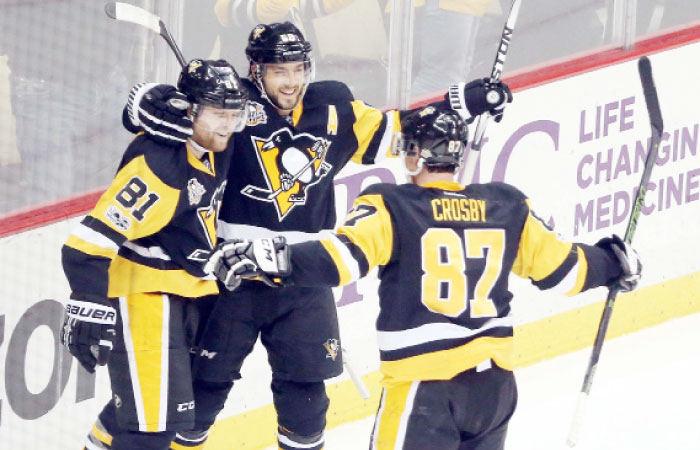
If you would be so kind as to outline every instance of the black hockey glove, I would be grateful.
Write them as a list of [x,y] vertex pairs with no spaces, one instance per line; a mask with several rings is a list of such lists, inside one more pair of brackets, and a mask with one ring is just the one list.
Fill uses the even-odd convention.
[[116,311],[110,304],[110,299],[93,296],[85,296],[73,294],[66,304],[63,327],[60,336],[61,342],[89,373],[94,373],[96,365],[105,365],[108,361],[112,348],[112,344],[115,333]]
[[452,108],[456,111],[470,124],[475,117],[487,112],[491,114],[496,122],[500,122],[502,118],[503,112],[506,104],[512,102],[513,97],[509,87],[502,81],[491,83],[488,78],[474,80],[468,83],[461,83],[450,86],[447,94],[447,98]]
[[638,254],[630,245],[626,243],[618,235],[613,235],[612,237],[604,238],[594,245],[614,254],[620,263],[621,274],[619,278],[612,280],[608,287],[611,287],[617,284],[621,292],[628,292],[634,290],[637,286],[641,277],[642,268],[642,264]]
[[231,240],[218,245],[205,264],[204,269],[206,273],[214,274],[225,286],[228,290],[233,291],[238,287],[243,279],[257,279],[272,287],[279,287],[282,283],[281,279],[291,274],[290,259],[290,249],[284,237],[271,238],[257,239],[252,241],[242,240]]
[[192,121],[187,115],[188,103],[185,96],[170,85],[162,85],[141,83],[136,85],[131,89],[123,117],[123,122],[126,129],[132,132],[143,131],[156,141],[164,144],[174,146],[185,142],[192,134]]

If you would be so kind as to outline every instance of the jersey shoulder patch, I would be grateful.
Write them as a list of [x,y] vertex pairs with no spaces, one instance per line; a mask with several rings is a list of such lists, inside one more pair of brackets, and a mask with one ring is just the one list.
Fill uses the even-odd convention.
[[340,81],[326,80],[315,82],[310,84],[304,97],[304,104],[308,107],[314,107],[324,105],[347,103],[354,101],[354,97],[348,86]]

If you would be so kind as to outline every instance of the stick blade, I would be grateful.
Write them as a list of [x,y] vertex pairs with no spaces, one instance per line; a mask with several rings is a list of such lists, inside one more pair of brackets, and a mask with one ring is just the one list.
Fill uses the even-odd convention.
[[105,6],[105,11],[108,17],[116,20],[133,23],[147,28],[158,34],[161,34],[160,18],[157,16],[137,6],[121,2],[108,2]]
[[649,116],[652,127],[658,131],[659,135],[661,135],[664,127],[656,89],[653,78],[651,64],[649,58],[646,56],[641,56],[638,62],[638,69]]

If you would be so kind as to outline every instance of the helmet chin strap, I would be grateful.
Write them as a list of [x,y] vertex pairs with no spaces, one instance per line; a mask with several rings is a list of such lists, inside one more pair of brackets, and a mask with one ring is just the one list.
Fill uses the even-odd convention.
[[423,159],[418,157],[417,164],[417,168],[411,171],[407,168],[406,163],[406,156],[407,156],[406,152],[401,152],[401,157],[403,165],[404,173],[406,177],[407,182],[413,183],[413,178],[422,170],[423,166]]

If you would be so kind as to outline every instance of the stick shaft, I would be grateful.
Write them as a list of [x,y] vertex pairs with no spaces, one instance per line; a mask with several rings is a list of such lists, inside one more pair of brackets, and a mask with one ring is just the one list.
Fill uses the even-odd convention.
[[[494,83],[500,80],[502,73],[507,53],[520,9],[521,0],[513,0],[509,14],[505,24],[496,54],[490,77],[490,81]],[[465,165],[465,169],[460,180],[463,185],[473,181],[476,164],[479,157],[487,124],[490,118],[490,113],[485,113],[479,116],[475,133],[471,148],[466,157]]]
[[[645,56],[640,58],[638,66],[651,126],[652,135],[650,140],[644,168],[635,198],[631,215],[626,229],[624,241],[630,244],[633,238],[644,202],[647,186],[657,157],[659,144],[663,133],[663,123],[656,88],[654,84],[649,59]],[[590,392],[607,331],[612,314],[616,297],[619,291],[614,285],[609,291],[585,375],[580,395],[576,407],[567,442],[572,448],[578,442],[586,405]]]

